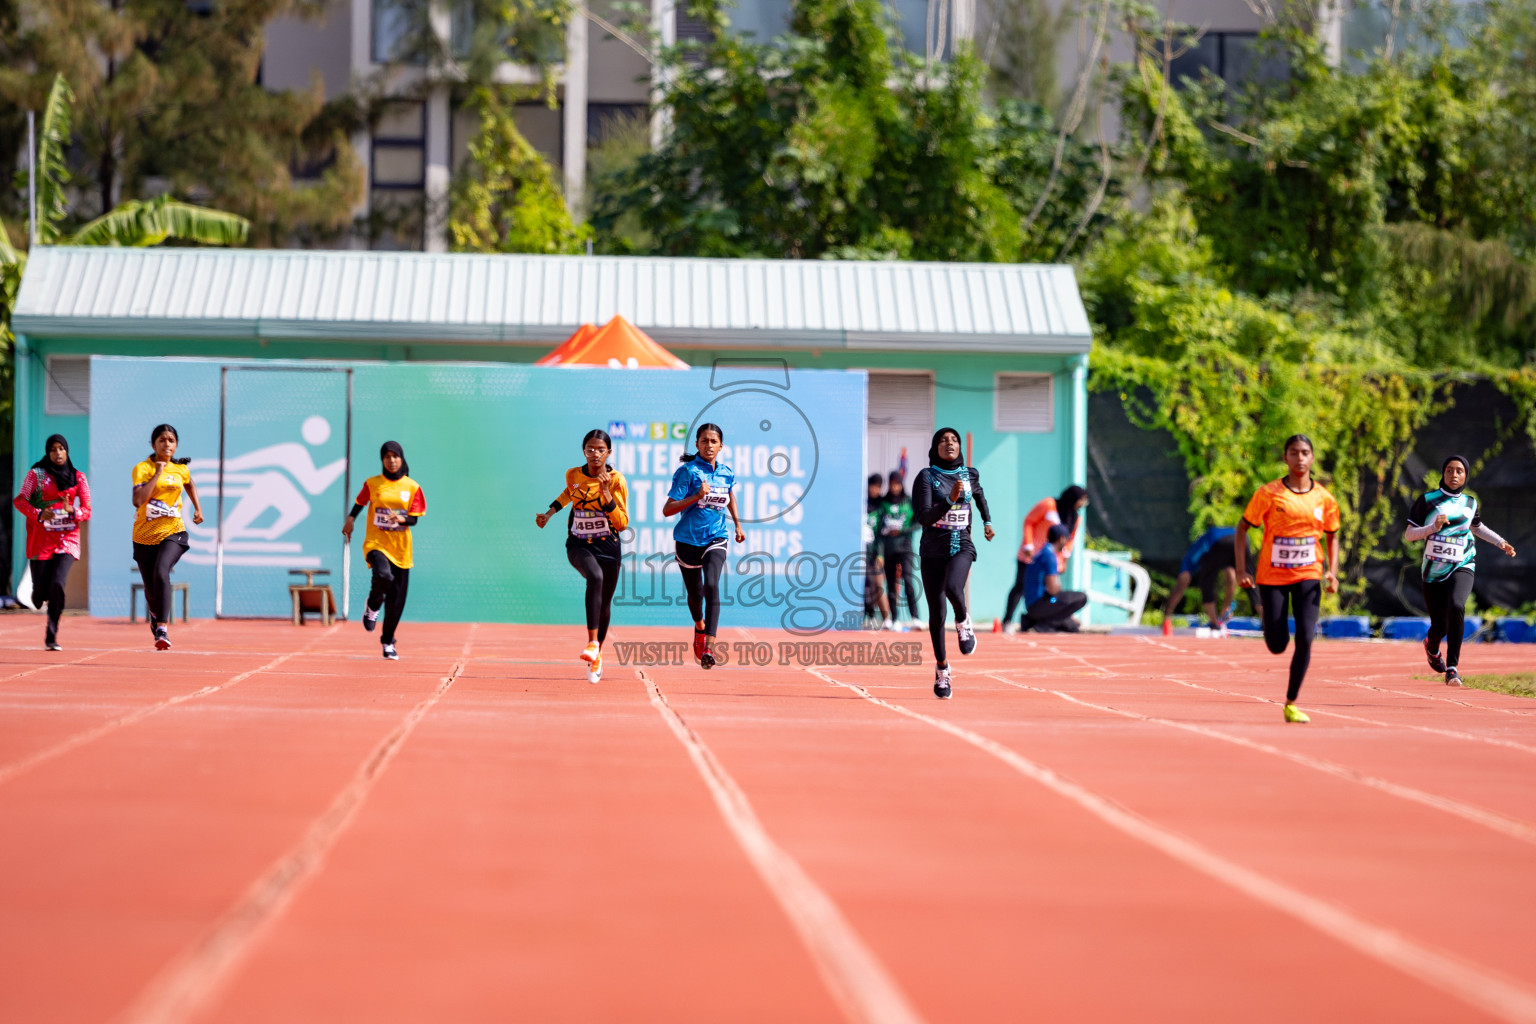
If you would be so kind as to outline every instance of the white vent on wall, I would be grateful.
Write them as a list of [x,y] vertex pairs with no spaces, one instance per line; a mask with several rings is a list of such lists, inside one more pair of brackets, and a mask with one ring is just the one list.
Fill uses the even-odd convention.
[[47,356],[46,364],[45,415],[71,416],[88,415],[90,410],[90,358],[86,356]]
[[994,426],[997,432],[1048,433],[1054,430],[1053,375],[1040,373],[1000,373],[995,375]]
[[934,418],[933,403],[933,376],[928,373],[886,373],[870,372],[868,379],[868,421],[870,429],[932,431]]

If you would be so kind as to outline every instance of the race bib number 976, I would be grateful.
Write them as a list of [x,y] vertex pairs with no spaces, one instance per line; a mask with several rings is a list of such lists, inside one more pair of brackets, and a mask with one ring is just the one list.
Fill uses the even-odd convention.
[[1315,564],[1317,560],[1316,539],[1312,537],[1275,537],[1271,549],[1271,563],[1273,568],[1290,569],[1301,568]]

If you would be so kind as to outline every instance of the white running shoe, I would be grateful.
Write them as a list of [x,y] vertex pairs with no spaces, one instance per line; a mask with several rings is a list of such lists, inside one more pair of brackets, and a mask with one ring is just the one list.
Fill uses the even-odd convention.
[[594,665],[600,662],[601,658],[599,644],[595,641],[590,641],[583,650],[580,656],[581,660]]
[[382,649],[383,657],[388,660],[398,660],[398,654],[395,645],[391,643],[389,644],[384,644]]
[[1010,620],[1010,621],[1003,625],[1003,631],[1005,635],[1012,635],[1017,634],[1020,630],[1018,623]]
[[959,649],[962,655],[970,655],[976,649],[976,639],[970,618],[968,616],[963,622],[957,622],[956,629]]
[[603,670],[602,659],[600,655],[590,662],[586,675],[588,683],[595,684],[601,680]]
[[896,631],[896,623],[890,618],[885,618],[881,629],[887,631]]

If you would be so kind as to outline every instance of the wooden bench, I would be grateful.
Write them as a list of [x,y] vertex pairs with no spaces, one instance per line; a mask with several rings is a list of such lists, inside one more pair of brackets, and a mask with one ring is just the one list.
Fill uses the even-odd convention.
[[293,611],[293,625],[304,625],[305,612],[319,613],[323,625],[331,625],[335,619],[336,609],[335,597],[329,584],[315,584],[315,576],[329,576],[331,571],[322,569],[297,569],[289,571],[289,575],[304,575],[305,583],[293,583],[289,585]]

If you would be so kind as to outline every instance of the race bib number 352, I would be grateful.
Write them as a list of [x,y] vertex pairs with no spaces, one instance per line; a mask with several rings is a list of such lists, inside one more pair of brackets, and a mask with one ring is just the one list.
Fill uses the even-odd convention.
[[1275,537],[1271,549],[1271,563],[1274,568],[1291,569],[1301,568],[1315,564],[1317,560],[1316,547],[1316,539],[1312,537]]
[[1425,554],[1428,560],[1454,564],[1458,564],[1465,558],[1469,538],[1465,536],[1434,535],[1427,542]]

